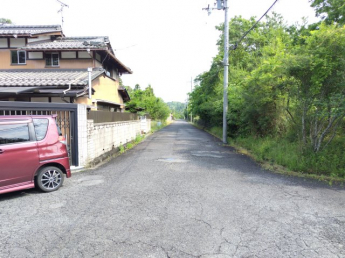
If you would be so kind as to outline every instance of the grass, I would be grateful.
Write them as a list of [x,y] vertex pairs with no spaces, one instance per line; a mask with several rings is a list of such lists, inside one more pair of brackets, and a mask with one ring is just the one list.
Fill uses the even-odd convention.
[[[119,148],[119,153],[122,154],[126,151],[133,148],[135,146],[139,143],[144,140],[145,136],[146,135],[142,135],[138,134],[134,140],[124,145],[120,145]],[[168,122],[152,121],[151,122],[151,133],[152,133],[160,129],[161,129],[169,124]]]
[[135,139],[134,142],[136,144],[140,143],[145,137],[146,136],[138,134]]
[[161,129],[170,124],[170,122],[165,121],[161,122],[163,121],[153,121],[152,119],[151,124],[151,133],[155,132]]
[[[345,139],[336,139],[325,149],[319,153],[315,153],[312,151],[302,147],[298,142],[291,142],[284,138],[270,137],[259,138],[259,137],[248,136],[234,139],[228,139],[229,144],[234,147],[240,152],[250,156],[255,160],[259,162],[267,169],[269,169],[279,173],[297,176],[315,178],[321,180],[326,180],[330,182],[335,181],[345,182],[345,155],[343,155],[343,151],[345,144]],[[222,138],[222,127],[213,127],[208,130],[208,132],[219,138]]]
[[124,145],[120,145],[119,147],[119,151],[121,154],[125,152],[125,148]]
[[122,154],[126,151],[133,148],[135,146],[142,141],[145,137],[145,135],[142,135],[138,134],[134,140],[134,141],[128,143],[124,145],[120,145],[119,148],[119,153]]

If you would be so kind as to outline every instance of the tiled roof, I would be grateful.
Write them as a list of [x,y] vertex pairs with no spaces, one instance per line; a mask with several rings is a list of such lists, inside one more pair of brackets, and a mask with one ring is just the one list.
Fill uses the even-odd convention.
[[[23,69],[21,70],[0,70],[0,86],[9,86],[7,87],[16,86],[66,86],[70,84],[70,82],[72,86],[84,86],[88,84],[88,73],[86,69],[70,70],[63,70],[59,69],[51,70],[33,70],[29,69],[25,70]],[[92,73],[92,79],[96,78],[105,72],[102,70],[93,70]]]
[[67,49],[71,50],[76,49],[103,49],[107,50],[108,48],[107,43],[109,43],[109,41],[108,37],[59,37],[53,41],[45,42],[40,42],[27,44],[24,48],[23,46],[22,49],[39,50],[48,50]]
[[5,25],[0,25],[0,34],[1,36],[8,35],[19,35],[17,36],[24,35],[28,35],[28,36],[32,35],[36,35],[40,34],[49,33],[62,32],[62,29],[60,25],[19,25],[3,24]]

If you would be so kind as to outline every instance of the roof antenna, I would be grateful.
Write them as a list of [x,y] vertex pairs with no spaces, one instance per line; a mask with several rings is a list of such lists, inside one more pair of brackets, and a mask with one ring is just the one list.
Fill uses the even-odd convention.
[[61,9],[57,12],[60,13],[61,11],[61,21],[62,19],[61,27],[63,28],[64,19],[63,14],[63,8],[66,7],[70,7],[68,5],[59,0],[57,0],[61,5]]

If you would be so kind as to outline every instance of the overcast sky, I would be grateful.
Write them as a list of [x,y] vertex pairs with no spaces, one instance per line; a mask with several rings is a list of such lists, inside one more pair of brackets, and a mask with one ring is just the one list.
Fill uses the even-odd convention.
[[[209,69],[213,58],[217,52],[216,43],[220,33],[214,27],[224,21],[224,11],[214,10],[210,16],[201,9],[209,5],[213,6],[214,0],[99,0],[95,1],[77,0],[61,0],[70,7],[63,9],[64,22],[63,31],[66,36],[109,36],[116,55],[124,64],[133,70],[133,75],[122,75],[124,84],[132,87],[137,83],[144,89],[149,83],[153,88],[156,96],[161,97],[165,101],[177,101],[184,102],[187,98],[187,94],[191,89],[191,79]],[[1,0],[0,17],[11,19],[14,24],[21,25],[42,25],[61,24],[61,14],[57,11],[62,7],[57,0]],[[308,0],[279,0],[272,11],[282,14],[286,21],[290,24],[300,22],[302,17],[307,17],[309,22],[316,21],[313,9],[309,5]],[[229,18],[239,15],[245,18],[253,16],[260,17],[272,4],[275,0],[229,0]]]

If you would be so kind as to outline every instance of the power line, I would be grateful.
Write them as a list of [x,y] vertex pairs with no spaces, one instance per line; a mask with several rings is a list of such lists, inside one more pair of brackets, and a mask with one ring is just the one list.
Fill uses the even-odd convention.
[[137,46],[139,44],[136,44],[132,45],[125,47],[117,49],[115,49],[115,51],[127,49],[133,47]]
[[235,46],[234,44],[233,50],[236,50],[238,46],[244,38],[248,35],[250,31],[252,31],[261,20],[261,19],[267,15],[267,14],[273,7],[278,1],[279,0],[275,0],[275,1],[270,7],[261,17],[248,31],[244,34],[238,42],[236,42]]

